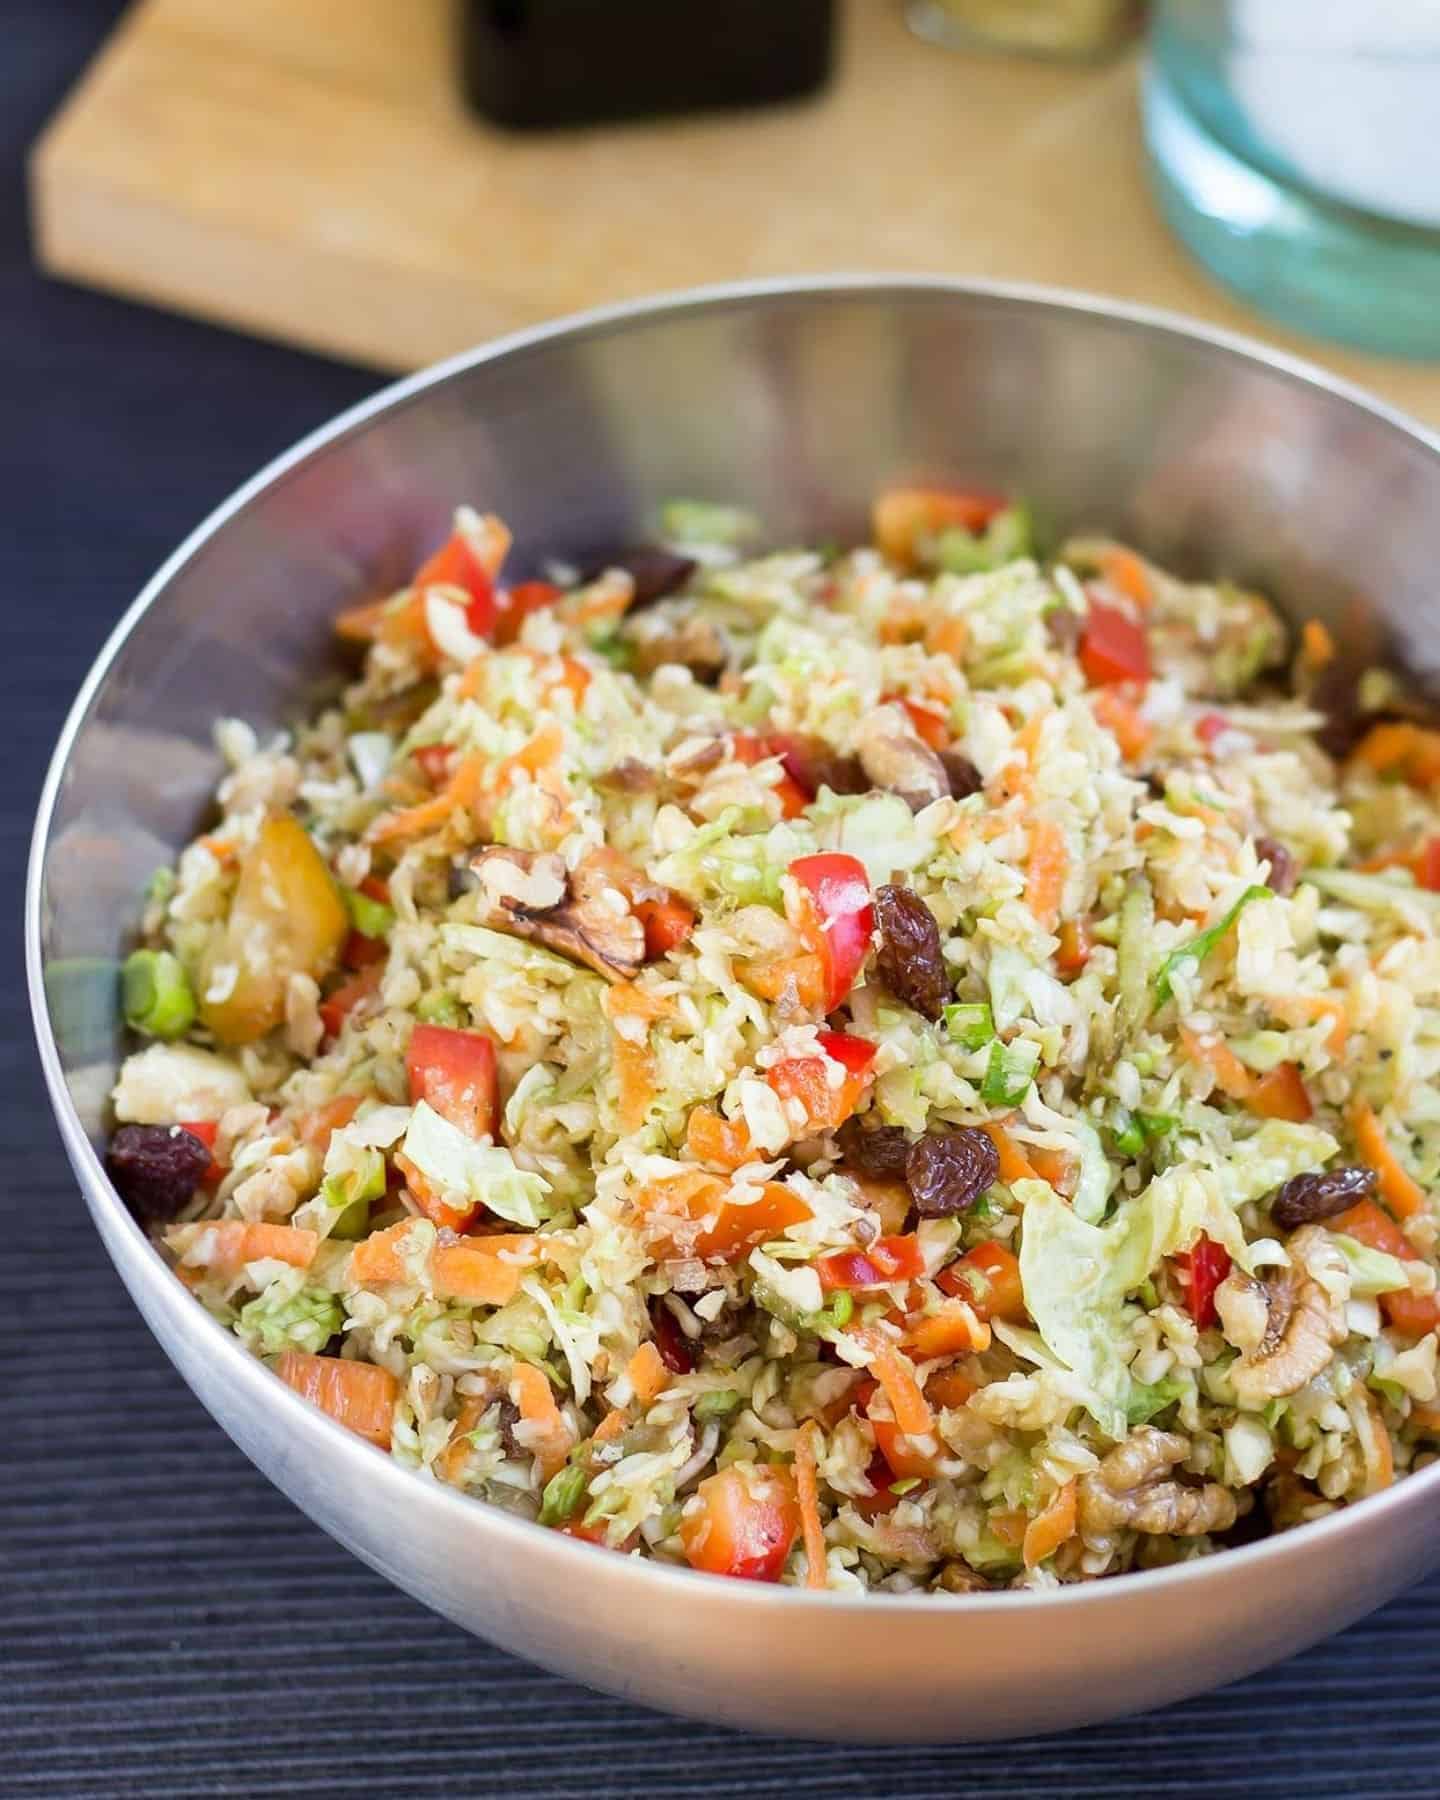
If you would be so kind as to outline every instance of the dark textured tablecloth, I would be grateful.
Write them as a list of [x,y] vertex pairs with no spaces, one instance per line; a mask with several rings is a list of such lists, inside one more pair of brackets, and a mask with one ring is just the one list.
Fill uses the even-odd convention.
[[[0,1147],[0,1795],[50,1797],[568,1795],[986,1796],[994,1800],[1071,1800],[1083,1796],[1371,1797],[1440,1795],[1440,1581],[1421,1588],[1327,1645],[1232,1688],[1136,1721],[1018,1745],[905,1751],[776,1743],[670,1721],[571,1686],[468,1638],[362,1568],[268,1486],[196,1404],[143,1326],[101,1250],[65,1163],[42,1091],[18,964],[19,903],[34,798],[65,708],[110,625],[165,552],[242,478],[301,433],[376,386],[376,377],[40,280],[28,262],[21,181],[21,152],[119,10],[114,0],[15,0],[0,10],[0,662],[5,776],[0,791],[0,887],[13,957],[1,994]],[[983,1659],[985,1640],[957,1636],[956,1656]],[[1159,1651],[1167,1621],[1158,1603],[1150,1625]]]

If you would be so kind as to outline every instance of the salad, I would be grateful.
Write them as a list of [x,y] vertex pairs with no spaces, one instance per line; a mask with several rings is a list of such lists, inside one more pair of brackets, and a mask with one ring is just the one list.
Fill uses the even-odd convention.
[[988,494],[905,488],[878,497],[868,546],[758,551],[760,525],[733,507],[674,502],[653,544],[509,582],[505,525],[467,509],[407,588],[336,620],[353,668],[340,700],[290,735],[225,721],[214,820],[150,886],[123,996],[136,1043],[115,1083],[111,1178],[199,1301],[298,1393],[417,1474],[598,1546],[743,1579],[880,1591],[1046,1588],[1205,1555],[1348,1505],[1433,1459],[1439,1437],[1436,1183],[1440,1176],[1440,737],[1385,670],[1352,670],[1319,620],[1292,636],[1264,597],[1227,582],[1186,583],[1108,538],[1075,539],[1042,561],[1025,507]]

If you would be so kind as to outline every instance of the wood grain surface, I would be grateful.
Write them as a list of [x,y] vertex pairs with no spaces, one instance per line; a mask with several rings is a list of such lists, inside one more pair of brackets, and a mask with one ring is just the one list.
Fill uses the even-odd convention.
[[1085,68],[943,52],[913,39],[896,0],[846,0],[839,75],[822,99],[753,113],[530,137],[490,129],[466,112],[455,85],[454,8],[445,0],[144,0],[132,10],[37,144],[30,165],[37,255],[49,271],[260,333],[393,369],[410,369],[517,326],[610,300],[722,279],[841,270],[925,271],[1050,283],[1153,303],[1238,328],[1315,357],[1432,422],[1440,424],[1440,368],[1365,357],[1282,334],[1214,286],[1170,238],[1147,192],[1138,116],[1136,59]]

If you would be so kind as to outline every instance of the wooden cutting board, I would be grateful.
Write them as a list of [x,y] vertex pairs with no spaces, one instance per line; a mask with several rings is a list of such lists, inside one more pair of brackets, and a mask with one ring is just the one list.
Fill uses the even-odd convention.
[[140,0],[37,143],[31,161],[35,249],[50,272],[387,369],[409,369],[525,323],[626,296],[735,277],[848,270],[927,271],[1054,283],[1159,304],[1254,333],[1325,362],[1434,423],[1440,423],[1440,369],[1361,356],[1282,334],[1211,284],[1169,237],[1146,191],[1133,58],[1092,69],[947,53],[916,41],[903,26],[899,0],[847,0],[839,75],[821,99],[754,113],[524,138],[488,128],[466,111],[456,90],[453,7],[436,0]]

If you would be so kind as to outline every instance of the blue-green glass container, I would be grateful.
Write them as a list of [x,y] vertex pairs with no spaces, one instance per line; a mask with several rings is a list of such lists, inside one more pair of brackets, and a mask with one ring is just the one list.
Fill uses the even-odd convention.
[[1440,359],[1440,6],[1433,0],[1158,0],[1145,81],[1145,123],[1154,180],[1164,214],[1183,241],[1213,273],[1264,310],[1300,330],[1392,354]]

